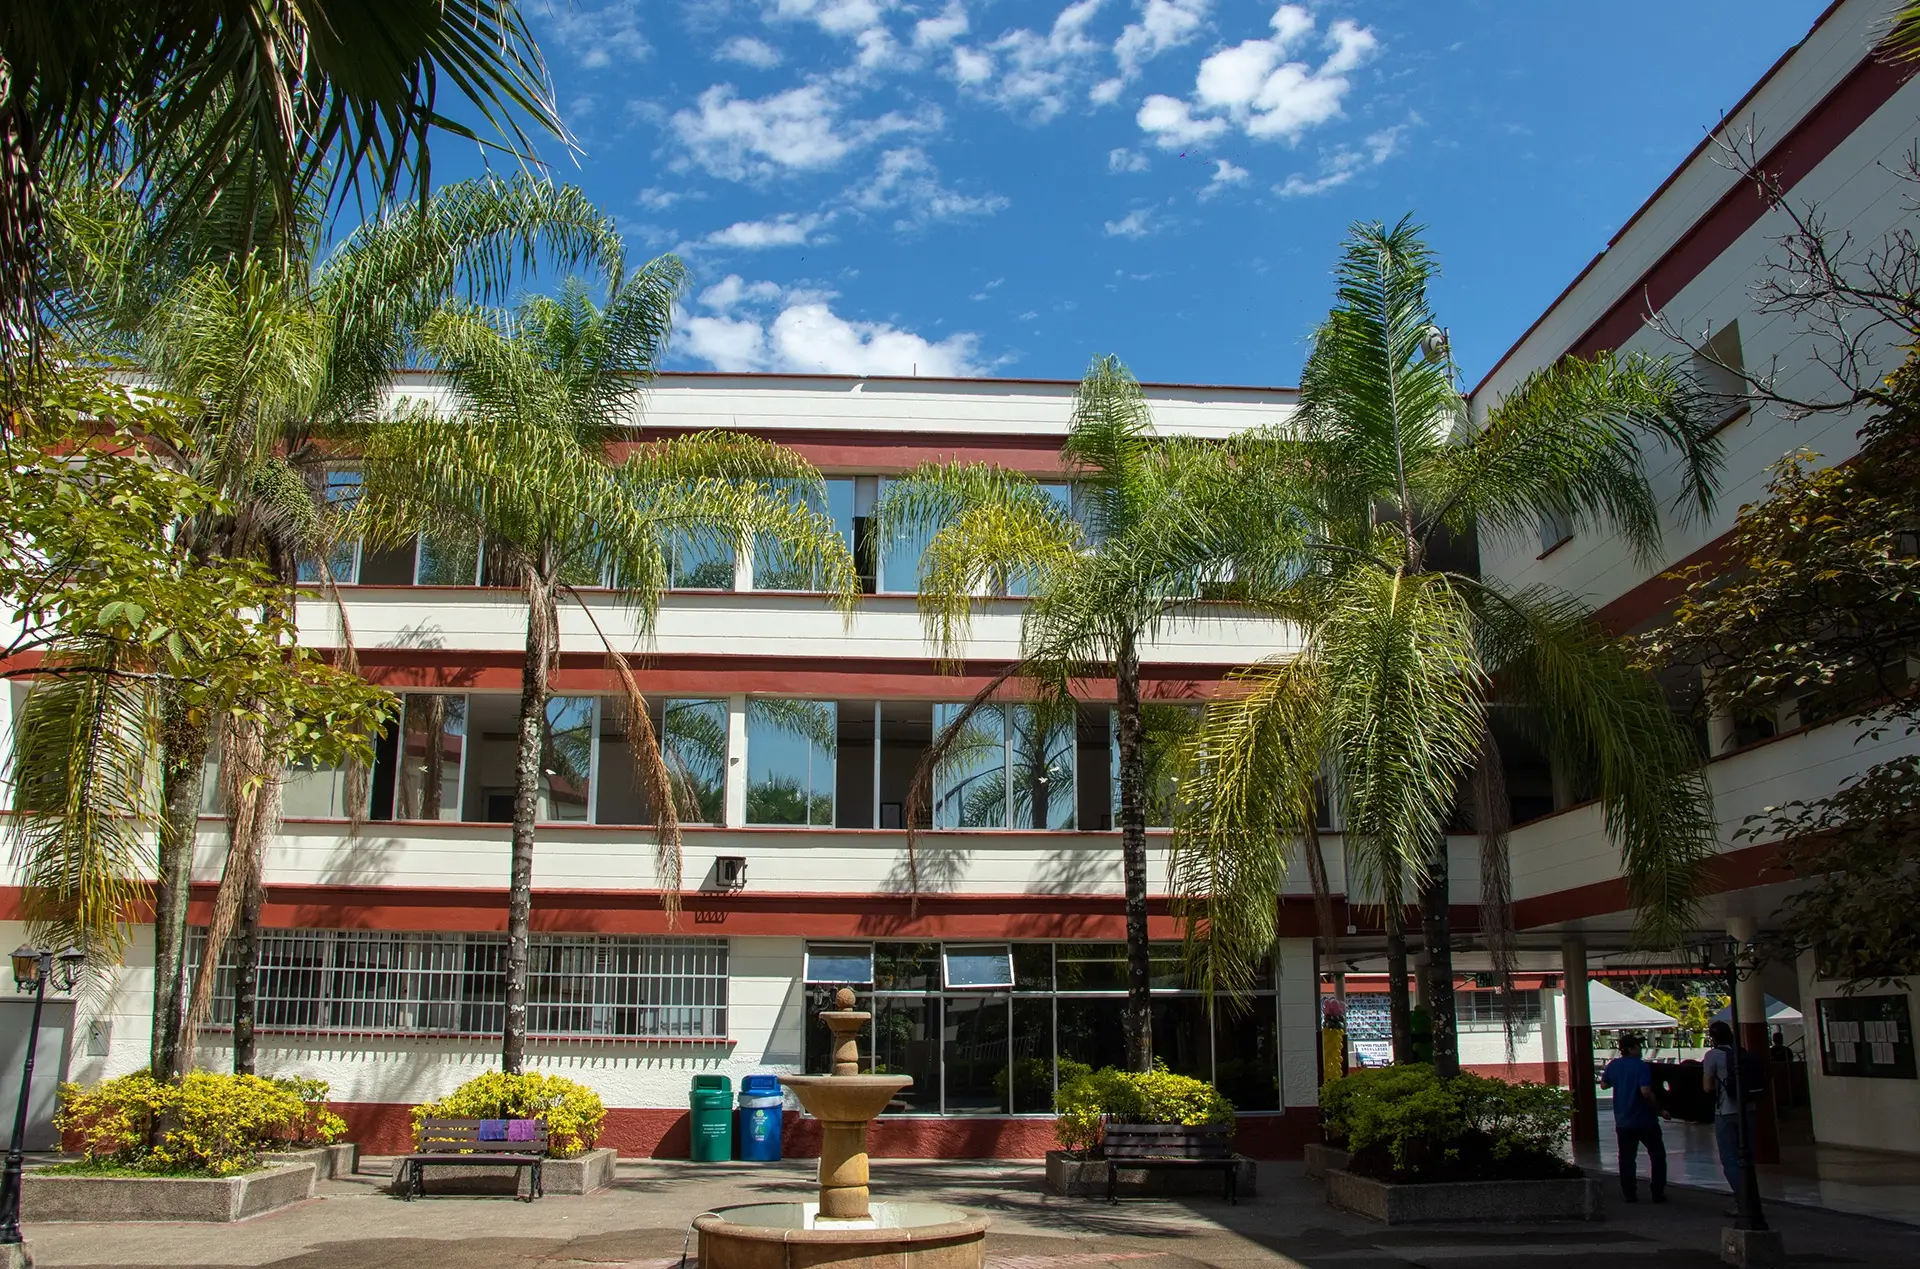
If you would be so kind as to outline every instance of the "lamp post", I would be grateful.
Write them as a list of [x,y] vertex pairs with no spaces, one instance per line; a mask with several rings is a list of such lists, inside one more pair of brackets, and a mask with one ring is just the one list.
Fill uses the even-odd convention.
[[[1706,942],[1701,947],[1702,968],[1724,972],[1728,983],[1729,1005],[1734,1044],[1727,1065],[1736,1108],[1737,1147],[1741,1184],[1736,1200],[1738,1208],[1734,1229],[1748,1231],[1768,1231],[1762,1208],[1755,1163],[1753,1138],[1741,1075],[1740,1048],[1739,983],[1759,971],[1750,945],[1729,938],[1716,942]],[[1716,963],[1716,950],[1723,959]]]
[[24,944],[12,954],[13,974],[18,992],[34,991],[34,1008],[27,1038],[25,1061],[10,1145],[0,1183],[0,1246],[22,1243],[19,1218],[23,1162],[23,1147],[31,1094],[39,1028],[46,988],[58,962],[61,978],[59,990],[70,991],[87,956],[74,946],[56,955],[51,951]]

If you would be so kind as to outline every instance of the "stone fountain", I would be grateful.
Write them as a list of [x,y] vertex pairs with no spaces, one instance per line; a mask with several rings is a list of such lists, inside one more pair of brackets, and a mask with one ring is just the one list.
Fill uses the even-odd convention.
[[944,1204],[870,1201],[867,1127],[897,1093],[913,1084],[910,1076],[861,1074],[857,1035],[872,1015],[853,1009],[853,991],[843,988],[836,994],[835,1007],[818,1015],[833,1034],[832,1074],[824,1076],[781,1076],[823,1128],[815,1202],[758,1204],[719,1209],[694,1218],[702,1269],[803,1269],[840,1264],[878,1265],[883,1261],[900,1269],[982,1269],[986,1217]]

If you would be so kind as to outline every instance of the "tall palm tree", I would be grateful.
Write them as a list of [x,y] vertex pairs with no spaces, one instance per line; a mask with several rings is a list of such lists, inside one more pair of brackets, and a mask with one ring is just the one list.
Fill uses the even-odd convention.
[[1121,840],[1128,952],[1127,1060],[1132,1070],[1152,1069],[1146,839],[1150,779],[1141,687],[1142,649],[1160,634],[1217,613],[1217,600],[1270,594],[1292,579],[1302,523],[1277,482],[1247,479],[1243,463],[1262,456],[1230,445],[1157,436],[1142,387],[1115,357],[1098,357],[1080,384],[1062,458],[1073,483],[1070,508],[1028,476],[975,464],[928,465],[889,485],[875,509],[877,541],[915,540],[930,534],[919,568],[919,603],[929,635],[948,662],[958,661],[966,645],[972,611],[981,596],[1025,591],[1019,657],[947,723],[922,763],[910,802],[924,808],[933,773],[969,740],[971,722],[1008,680],[1018,675],[1038,695],[1038,711],[1070,709],[1069,685],[1077,680],[1109,679],[1114,683]]
[[[622,248],[613,226],[577,189],[531,180],[484,179],[445,186],[422,206],[405,205],[361,225],[324,256],[314,214],[266,229],[295,236],[293,254],[256,244],[263,222],[243,197],[217,198],[195,215],[191,235],[176,231],[181,216],[141,204],[122,190],[82,183],[65,189],[52,208],[54,299],[62,335],[74,348],[128,357],[197,413],[183,458],[189,472],[227,498],[229,510],[176,526],[183,548],[202,557],[257,558],[285,585],[293,583],[295,557],[311,553],[330,528],[323,518],[325,439],[374,416],[421,323],[453,295],[493,300],[542,253],[564,264],[588,262],[619,270]],[[205,1017],[226,938],[237,929],[247,945],[259,910],[261,850],[276,830],[279,753],[257,717],[223,738],[229,854],[191,1006],[181,1010],[189,873],[207,755],[216,738],[209,713],[170,698],[159,703],[162,805],[157,890],[153,1070],[174,1072],[191,1060],[193,1023]],[[251,958],[243,945],[237,982],[235,1064],[250,1068]]]
[[[488,572],[521,588],[528,610],[515,772],[503,1045],[503,1068],[519,1074],[525,1056],[527,971],[535,837],[550,677],[559,656],[559,599],[570,594],[599,630],[579,587],[609,585],[650,633],[678,545],[720,553],[756,536],[817,572],[846,604],[858,593],[858,578],[848,546],[805,498],[823,496],[825,486],[812,466],[782,447],[749,437],[713,432],[647,441],[633,437],[637,391],[656,372],[685,272],[669,255],[614,283],[604,309],[572,282],[556,297],[534,297],[510,315],[451,305],[422,326],[420,347],[448,377],[454,411],[443,414],[423,404],[367,431],[363,444],[364,489],[356,515],[369,541],[392,542],[458,529],[484,545]],[[624,714],[638,777],[656,818],[657,874],[670,921],[677,911],[680,886],[678,786],[664,759],[627,660],[601,632],[607,658],[625,693]]]
[[[1338,303],[1314,337],[1296,427],[1266,437],[1313,523],[1306,569],[1281,599],[1303,636],[1300,653],[1260,664],[1243,677],[1244,695],[1214,702],[1190,750],[1185,818],[1177,835],[1173,878],[1210,986],[1237,992],[1274,941],[1277,891],[1289,855],[1314,837],[1316,783],[1329,774],[1359,886],[1381,893],[1391,929],[1401,910],[1403,878],[1422,895],[1436,1067],[1456,1071],[1445,829],[1465,788],[1483,841],[1484,911],[1497,960],[1505,966],[1506,807],[1491,719],[1497,709],[1517,718],[1563,771],[1587,773],[1619,849],[1644,941],[1669,947],[1690,924],[1700,865],[1716,849],[1716,824],[1696,742],[1653,681],[1598,629],[1579,600],[1539,585],[1515,590],[1444,559],[1449,542],[1522,538],[1548,516],[1570,526],[1610,527],[1644,560],[1659,549],[1662,510],[1648,473],[1654,449],[1667,450],[1679,475],[1674,513],[1692,515],[1711,506],[1719,451],[1688,380],[1665,363],[1633,355],[1564,360],[1527,378],[1477,420],[1468,419],[1426,292],[1435,264],[1415,225],[1355,225],[1338,266]],[[1395,1035],[1396,1060],[1410,1060],[1402,1006]]]
[[[448,115],[440,90],[448,85],[497,143],[524,159],[532,158],[527,128],[565,138],[538,48],[513,0],[13,0],[0,8],[0,322],[7,366],[38,334],[38,278],[50,189],[76,172],[122,182],[147,206],[182,212],[225,194],[290,222],[311,200],[334,204],[358,192],[380,203],[408,189],[428,193],[431,132],[482,140],[470,125]],[[163,221],[167,236],[193,223],[190,215]]]

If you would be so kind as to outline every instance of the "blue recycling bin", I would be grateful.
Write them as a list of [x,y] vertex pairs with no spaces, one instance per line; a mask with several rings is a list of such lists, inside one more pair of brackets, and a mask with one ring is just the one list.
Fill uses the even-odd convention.
[[740,1159],[748,1161],[779,1161],[782,1157],[781,1141],[784,1099],[777,1077],[770,1075],[749,1075],[742,1078],[738,1098],[738,1140]]

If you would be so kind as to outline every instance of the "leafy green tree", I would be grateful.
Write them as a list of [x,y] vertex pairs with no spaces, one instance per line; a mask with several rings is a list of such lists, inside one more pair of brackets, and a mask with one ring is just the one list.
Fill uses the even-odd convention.
[[[179,454],[191,473],[223,494],[222,508],[182,521],[172,532],[200,558],[255,559],[289,585],[300,555],[325,555],[326,440],[376,415],[421,323],[454,294],[493,300],[542,253],[563,263],[589,260],[618,270],[622,246],[609,221],[575,189],[534,181],[485,179],[443,187],[422,206],[404,206],[360,225],[323,258],[314,215],[303,218],[306,238],[292,254],[253,245],[256,223],[240,196],[215,198],[190,236],[169,232],[169,214],[143,206],[124,190],[84,183],[65,190],[53,206],[55,311],[63,338],[75,349],[135,359],[149,378],[190,406],[190,436]],[[222,952],[237,931],[234,1064],[250,1070],[254,955],[264,847],[277,830],[278,783],[285,757],[270,714],[231,716],[224,725],[168,696],[161,701],[164,804],[156,901],[155,1070],[174,1070],[191,1057],[194,1026],[206,1016]],[[183,1017],[181,999],[190,864],[207,755],[218,735],[229,828],[229,856],[209,927],[207,952]],[[365,790],[350,787],[348,800],[358,814]]]
[[163,743],[166,706],[198,719],[275,720],[282,751],[290,760],[329,762],[371,757],[372,738],[387,720],[390,696],[295,645],[286,588],[254,560],[200,555],[173,531],[183,522],[232,514],[228,503],[180,461],[193,435],[165,394],[130,390],[97,373],[71,367],[37,378],[32,402],[14,401],[1,429],[8,461],[0,470],[0,602],[16,616],[16,629],[0,654],[6,677],[33,680],[15,732],[13,850],[22,872],[27,916],[46,936],[110,959],[123,948],[154,863],[150,842],[163,809],[153,794],[155,755]]
[[[757,537],[818,570],[828,589],[849,604],[859,588],[851,553],[826,516],[808,507],[804,495],[825,492],[817,471],[789,450],[754,438],[715,432],[654,440],[633,439],[636,393],[654,373],[671,329],[673,305],[685,277],[679,260],[667,255],[612,283],[605,308],[594,305],[581,283],[569,283],[558,296],[529,299],[512,315],[451,305],[421,326],[419,345],[450,382],[451,413],[422,404],[367,430],[362,439],[365,487],[355,514],[368,540],[377,544],[459,532],[484,545],[489,575],[521,588],[528,610],[515,776],[503,1063],[509,1074],[522,1070],[526,1036],[526,986],[535,835],[549,682],[559,654],[559,600],[569,594],[600,630],[578,588],[607,585],[650,632],[679,547],[719,554]],[[626,725],[639,779],[656,818],[658,876],[669,917],[678,911],[680,878],[678,781],[664,760],[627,660],[601,631],[609,662],[624,688]]]
[[1301,522],[1278,482],[1248,478],[1250,456],[1229,445],[1157,436],[1141,386],[1116,358],[1095,358],[1079,389],[1062,457],[1074,487],[1070,507],[1025,475],[977,464],[928,465],[889,485],[875,510],[877,541],[928,540],[919,564],[919,603],[929,637],[950,664],[964,653],[974,607],[983,595],[1023,594],[1020,656],[946,724],[916,774],[908,819],[911,832],[936,770],[969,740],[973,718],[1016,676],[1026,682],[1042,737],[1049,719],[1069,718],[1075,681],[1108,679],[1114,684],[1119,776],[1119,808],[1128,951],[1127,1063],[1138,1073],[1152,1070],[1146,859],[1148,804],[1154,790],[1141,683],[1141,656],[1156,636],[1218,616],[1218,600],[1269,594],[1292,576]]
[[[1304,567],[1274,606],[1297,622],[1301,648],[1246,672],[1239,696],[1213,701],[1193,746],[1173,869],[1194,957],[1209,988],[1240,992],[1275,938],[1278,890],[1290,853],[1314,839],[1318,782],[1328,778],[1358,887],[1381,895],[1395,937],[1404,879],[1421,895],[1435,1064],[1447,1076],[1457,1070],[1444,831],[1465,791],[1484,844],[1485,911],[1495,926],[1495,956],[1505,956],[1506,811],[1490,714],[1511,708],[1562,769],[1588,773],[1621,856],[1643,942],[1671,946],[1690,925],[1701,863],[1716,849],[1716,822],[1692,733],[1621,645],[1604,637],[1578,599],[1537,586],[1516,591],[1455,564],[1457,542],[1532,536],[1542,518],[1613,529],[1642,560],[1655,556],[1662,510],[1647,475],[1650,444],[1678,455],[1681,513],[1710,505],[1718,451],[1686,380],[1664,363],[1633,355],[1564,360],[1531,375],[1476,420],[1467,417],[1426,292],[1435,264],[1413,224],[1354,226],[1337,269],[1338,302],[1314,337],[1295,423],[1266,437],[1311,523]],[[1394,991],[1396,1061],[1411,1056],[1402,968]],[[1404,944],[1389,951],[1404,966]]]

